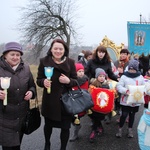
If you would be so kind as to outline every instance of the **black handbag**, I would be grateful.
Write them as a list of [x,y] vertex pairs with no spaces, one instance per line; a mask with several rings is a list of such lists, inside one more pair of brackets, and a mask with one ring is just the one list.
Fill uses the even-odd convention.
[[[35,107],[28,110],[24,121],[23,122],[22,129],[23,133],[27,134],[28,135],[30,134],[39,128],[41,124],[41,117],[39,108],[38,104],[38,100],[36,97],[35,102]],[[31,101],[33,101],[32,99]]]
[[61,99],[63,104],[66,111],[67,112],[70,114],[74,115],[80,113],[84,111],[86,111],[92,107],[94,106],[91,95],[90,94],[87,90],[81,89],[77,81],[77,83],[78,89],[76,90],[69,90],[67,93],[63,94]]

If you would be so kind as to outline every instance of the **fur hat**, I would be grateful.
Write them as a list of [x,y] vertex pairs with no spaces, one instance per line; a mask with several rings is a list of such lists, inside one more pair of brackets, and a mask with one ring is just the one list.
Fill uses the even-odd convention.
[[17,51],[21,53],[21,55],[23,55],[22,48],[22,47],[19,43],[15,42],[10,42],[6,44],[4,48],[3,54],[7,53],[5,52],[13,51]]
[[84,67],[81,63],[77,63],[75,64],[76,70],[76,72],[81,69],[85,70],[84,69]]
[[133,69],[137,71],[139,70],[139,62],[138,61],[133,59],[134,60],[131,60],[129,61],[128,70],[131,69]]
[[99,75],[105,75],[105,77],[107,77],[106,72],[101,68],[97,68],[95,71],[95,78],[98,78]]

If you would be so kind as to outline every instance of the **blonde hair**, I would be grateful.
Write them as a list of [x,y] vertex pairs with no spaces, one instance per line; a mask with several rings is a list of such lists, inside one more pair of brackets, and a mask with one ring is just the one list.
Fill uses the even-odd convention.
[[137,53],[133,55],[133,58],[139,57],[139,53],[138,55]]

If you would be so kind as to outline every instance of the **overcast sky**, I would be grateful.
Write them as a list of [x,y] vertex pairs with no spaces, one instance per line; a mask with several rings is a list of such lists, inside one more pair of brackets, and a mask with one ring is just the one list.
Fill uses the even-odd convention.
[[[96,0],[79,0],[80,6],[78,16],[79,14],[79,19],[77,23],[81,26],[83,27],[80,29],[78,34],[82,34],[82,45],[90,46],[99,44],[105,35],[107,35],[107,37],[113,41],[118,45],[120,45],[120,43],[124,43],[126,45],[128,44],[127,33],[127,21],[140,21],[140,14],[142,14],[142,20],[145,21],[150,21],[150,0]],[[13,29],[17,23],[18,22],[19,14],[18,7],[25,5],[26,5],[27,0],[4,0],[1,2],[0,9],[0,20],[1,18],[0,25],[0,43],[4,43],[12,41],[18,41],[19,43],[19,32]]]

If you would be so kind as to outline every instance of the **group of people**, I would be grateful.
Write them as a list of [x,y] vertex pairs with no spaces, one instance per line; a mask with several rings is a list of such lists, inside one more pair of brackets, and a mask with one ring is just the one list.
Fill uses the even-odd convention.
[[[133,135],[132,129],[134,121],[135,113],[138,112],[139,104],[135,105],[129,105],[126,101],[128,95],[130,94],[127,87],[128,84],[137,85],[144,85],[145,81],[139,70],[139,62],[135,59],[129,61],[129,51],[123,48],[120,52],[120,59],[113,63],[105,46],[98,46],[94,52],[86,51],[83,54],[76,64],[74,59],[69,58],[69,49],[64,41],[60,39],[54,39],[52,42],[46,56],[40,59],[37,75],[36,82],[34,81],[33,76],[28,66],[23,62],[22,57],[23,53],[22,46],[16,42],[10,42],[5,45],[4,50],[0,59],[0,77],[10,77],[10,86],[7,90],[7,94],[0,84],[0,144],[3,150],[20,150],[22,139],[24,134],[22,129],[22,125],[29,107],[29,100],[37,97],[36,86],[37,85],[43,89],[41,113],[44,118],[44,132],[45,142],[43,148],[45,150],[50,150],[51,144],[50,140],[52,134],[53,128],[61,128],[60,137],[61,145],[59,150],[66,150],[68,141],[75,141],[78,137],[78,133],[82,125],[74,123],[76,116],[67,113],[61,100],[61,95],[71,89],[76,89],[77,80],[81,88],[88,90],[90,84],[96,87],[110,89],[108,79],[118,82],[116,87],[119,99],[115,99],[117,109],[121,109],[119,125],[119,129],[115,137],[122,137],[122,129],[126,119],[129,115],[128,132],[128,137],[132,139]],[[92,126],[90,135],[89,136],[90,142],[94,142],[97,134],[102,134],[104,129],[102,123],[106,116],[107,115],[100,112],[97,112],[91,109],[91,113],[88,114],[91,119]],[[53,74],[50,80],[45,76],[45,67],[53,67]],[[88,112],[82,112],[78,114],[79,120]],[[70,129],[72,123],[73,125],[73,136],[70,138]],[[3,106],[3,101],[7,96],[7,105]],[[116,67],[117,72],[113,73],[112,64]],[[51,93],[47,92],[47,88],[51,88]],[[110,117],[111,112],[107,113]]]
[[[119,111],[119,124],[118,131],[116,134],[117,139],[122,137],[122,133],[123,127],[127,119],[128,119],[128,125],[127,136],[128,138],[132,138],[134,137],[133,130],[133,126],[135,118],[135,114],[139,111],[139,108],[141,104],[132,103],[132,104],[127,102],[127,97],[131,94],[128,88],[128,85],[134,85],[136,86],[145,85],[145,79],[150,79],[150,68],[148,68],[145,75],[143,74],[142,69],[142,64],[139,59],[139,54],[134,54],[131,59],[131,57],[129,52],[128,49],[122,49],[120,52],[120,57],[116,62],[112,62],[110,58],[106,48],[102,46],[98,46],[96,50],[94,52],[91,58],[88,62],[86,66],[85,73],[89,79],[89,85],[93,85],[96,87],[108,89],[110,88],[109,81],[108,83],[107,79],[111,79],[117,81],[117,83],[116,88],[118,97],[115,100],[115,109]],[[89,135],[90,142],[94,142],[96,138],[97,134],[102,134],[104,129],[102,123],[102,121],[106,119],[106,115],[110,120],[112,114],[110,113],[106,114],[92,110],[92,114],[88,115],[91,119],[92,125],[92,130],[90,136]],[[149,96],[145,91],[144,95],[145,103],[144,105],[145,109],[148,109]],[[72,141],[76,140],[78,137],[78,132],[81,127],[81,124],[78,129],[79,130],[73,130],[76,131],[73,135],[74,138],[70,140]],[[146,114],[148,119],[149,117],[149,112],[148,110],[142,115]],[[139,142],[141,137],[139,135]]]

